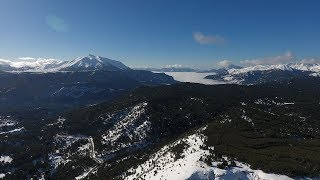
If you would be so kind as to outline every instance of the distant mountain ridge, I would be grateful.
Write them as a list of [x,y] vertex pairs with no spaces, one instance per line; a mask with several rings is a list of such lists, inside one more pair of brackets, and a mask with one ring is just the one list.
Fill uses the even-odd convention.
[[89,54],[90,55],[78,58],[71,61],[45,60],[18,62],[13,62],[4,60],[0,61],[0,107],[4,109],[11,107],[32,107],[36,106],[40,107],[49,106],[56,108],[71,108],[77,106],[85,106],[89,104],[94,104],[103,101],[107,101],[125,92],[141,86],[152,86],[177,83],[172,77],[162,73],[154,73],[149,71],[139,70],[134,70],[125,65],[121,62],[102,57]]
[[102,70],[113,71],[130,70],[130,68],[122,63],[122,62],[103,57],[90,54],[88,56],[80,57],[70,61],[63,61],[52,59],[40,59],[33,61],[18,61],[0,60],[0,70],[10,72],[14,71],[21,72],[46,72],[69,71],[85,71]]
[[221,81],[228,83],[245,84],[260,84],[275,81],[279,81],[286,80],[297,77],[306,77],[310,76],[319,77],[320,75],[320,64],[314,63],[316,64],[292,63],[287,64],[271,65],[260,65],[252,66],[241,68],[233,68],[218,72],[216,72],[217,74],[207,76],[206,79],[209,79]]
[[[320,77],[320,64],[314,63],[312,64],[298,63],[279,64],[273,65],[258,65],[245,67],[241,67],[233,64],[218,69],[204,70],[195,69],[187,67],[175,67],[153,68],[140,68],[136,70],[142,70],[156,72],[190,72],[192,73],[184,76],[190,76],[190,78],[197,73],[211,73],[204,78],[206,79],[210,79],[224,83],[247,84],[259,84],[269,82],[286,80],[297,77],[305,77],[309,76]],[[96,71],[125,72],[130,71],[134,72],[135,70],[127,66],[122,63],[122,62],[99,56],[90,54],[86,56],[80,57],[70,61],[62,61],[54,59],[43,59],[19,61],[12,61],[0,59],[0,72],[35,72],[39,73],[58,72],[85,72]],[[141,74],[143,71],[140,71]]]

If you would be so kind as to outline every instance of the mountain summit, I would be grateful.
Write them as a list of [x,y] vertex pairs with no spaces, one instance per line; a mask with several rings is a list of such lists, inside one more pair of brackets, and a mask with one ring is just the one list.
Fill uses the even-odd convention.
[[124,65],[122,62],[114,60],[109,59],[104,57],[92,55],[93,54],[88,54],[90,55],[78,58],[77,58],[65,64],[60,70],[67,71],[83,71],[102,70],[108,70],[113,71],[126,70],[130,70],[130,68]]

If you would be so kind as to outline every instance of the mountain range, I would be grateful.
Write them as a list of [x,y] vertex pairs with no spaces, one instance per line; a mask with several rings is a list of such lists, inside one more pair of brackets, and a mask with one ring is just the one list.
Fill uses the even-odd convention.
[[319,77],[320,75],[320,64],[314,63],[316,64],[292,63],[287,64],[271,65],[259,65],[241,68],[237,67],[238,68],[231,68],[220,71],[216,71],[216,74],[206,76],[205,78],[220,81],[227,83],[246,84],[258,84],[275,81],[279,81],[286,80],[297,77],[306,77],[310,76]]
[[29,62],[23,64],[19,62],[11,62],[7,61],[6,64],[2,63],[2,72],[0,72],[0,107],[6,109],[9,107],[46,107],[69,108],[101,102],[112,99],[114,97],[129,90],[145,85],[151,86],[176,83],[173,78],[163,73],[153,73],[149,71],[139,70],[133,70],[120,62],[99,56],[89,55],[68,62],[66,61],[62,62],[54,60]]
[[102,70],[111,71],[130,70],[130,68],[126,66],[120,61],[113,60],[103,57],[90,54],[88,56],[80,57],[70,61],[63,61],[52,59],[41,59],[29,61],[25,60],[26,61],[18,61],[0,60],[0,70],[4,71],[29,72],[46,72],[69,71],[85,71]]
[[[143,70],[157,72],[185,72],[208,73],[215,73],[206,77],[206,79],[211,79],[227,83],[248,84],[264,83],[265,82],[290,78],[297,76],[320,76],[320,64],[314,63],[315,64],[295,63],[287,63],[289,64],[269,65],[259,65],[246,67],[242,67],[232,64],[222,68],[217,69],[203,70],[194,69],[186,67],[176,67],[154,68],[139,68],[135,70]],[[60,72],[67,71],[65,72],[96,71],[128,71],[132,69],[122,63],[122,62],[90,54],[88,56],[80,57],[70,61],[62,61],[51,59],[40,59],[33,61],[16,61],[0,60],[0,71],[11,72]]]
[[[226,83],[218,85],[205,85],[197,83],[180,83],[164,73],[155,73],[150,71],[132,69],[120,62],[99,56],[90,55],[69,61],[43,60],[28,62],[0,61],[0,178],[15,179],[179,179],[197,180],[216,179],[315,179],[320,177],[320,129],[319,116],[320,80],[319,76],[320,68],[318,64],[294,64],[242,67],[231,65],[227,67],[203,72],[176,68],[163,70],[185,75],[213,73],[205,78]],[[186,71],[190,73],[180,73]]]

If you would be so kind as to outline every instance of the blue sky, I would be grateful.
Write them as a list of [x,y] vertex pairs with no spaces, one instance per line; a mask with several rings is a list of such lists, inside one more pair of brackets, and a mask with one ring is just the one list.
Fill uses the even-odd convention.
[[320,39],[320,1],[314,0],[232,0],[215,1],[211,0],[117,0],[67,0],[0,0],[0,59],[14,59],[20,57],[41,57],[68,60],[91,53],[119,60],[131,66],[164,66],[170,64],[179,64],[200,67],[210,67],[222,60],[232,61],[236,64],[270,61],[274,59],[298,59],[320,57],[319,43]]

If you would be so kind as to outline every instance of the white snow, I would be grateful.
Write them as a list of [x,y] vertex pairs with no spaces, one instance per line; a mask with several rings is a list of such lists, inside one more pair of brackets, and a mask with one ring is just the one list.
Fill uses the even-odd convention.
[[[24,127],[17,127],[17,126],[19,123],[11,118],[10,116],[4,117],[5,116],[0,116],[0,135],[4,134],[8,134],[21,131],[25,129]],[[4,131],[5,130],[7,131]]]
[[6,176],[5,175],[4,173],[0,173],[0,179],[2,179]]
[[[132,145],[138,145],[142,143],[147,136],[147,132],[149,131],[150,127],[150,123],[147,118],[142,121],[139,121],[142,115],[145,114],[145,109],[148,103],[144,102],[138,104],[133,107],[127,112],[119,112],[121,117],[118,117],[116,122],[111,129],[109,129],[106,133],[102,135],[102,144],[109,145],[114,149],[108,153],[114,152],[120,149],[128,147]],[[119,142],[118,139],[124,136],[127,136],[130,140],[130,142]],[[113,116],[114,116],[117,114],[105,115],[107,118],[103,120],[107,121],[111,120]]]
[[85,178],[90,174],[94,173],[97,169],[97,167],[92,167],[90,168],[85,171],[80,175],[74,178],[77,180],[84,179]]
[[20,127],[9,131],[1,132],[0,131],[0,135],[3,134],[7,134],[21,131],[25,129],[24,127]]
[[60,129],[61,128],[66,120],[64,117],[58,116],[60,117],[56,120],[58,121],[54,123],[50,123],[45,126],[48,126],[59,125]]
[[285,175],[271,174],[266,173],[260,170],[254,170],[250,168],[250,166],[240,162],[236,161],[235,160],[236,166],[236,167],[229,168],[225,169],[219,169],[216,165],[220,162],[213,162],[212,165],[213,165],[211,168],[214,173],[214,179],[218,180],[222,179],[227,180],[237,179],[248,180],[293,180],[293,179]]
[[290,102],[284,102],[283,105],[294,105],[296,103]]
[[232,119],[227,115],[222,115],[220,116],[221,118],[220,123],[223,123],[221,124],[228,122],[232,122]]
[[[205,143],[207,137],[202,134],[200,130],[194,134],[181,139],[163,147],[155,153],[150,156],[148,160],[141,164],[136,168],[129,169],[122,177],[127,180],[139,179],[150,180],[183,180],[187,179],[192,180],[207,180],[205,179],[226,180],[240,179],[247,180],[292,180],[292,178],[284,175],[272,174],[266,173],[260,170],[252,170],[249,165],[236,161],[235,160],[236,166],[223,169],[218,168],[218,164],[222,162],[213,162],[209,166],[200,159],[208,157],[209,153],[209,149],[214,149],[213,147],[209,147],[205,150],[201,148]],[[171,149],[180,144],[181,145],[186,144],[180,158],[176,157]],[[227,156],[222,158],[228,160]]]
[[68,159],[66,159],[61,156],[53,154],[49,154],[48,157],[49,155],[49,161],[52,163],[50,163],[53,168],[54,169],[55,169],[61,164],[65,164],[71,161]]
[[318,77],[320,77],[320,72],[316,72],[318,73],[313,73],[309,74],[309,76]]
[[[139,166],[138,168],[129,170],[128,173],[135,173],[124,178],[127,180],[140,179],[172,179],[177,180],[181,179],[186,179],[192,175],[196,171],[204,170],[205,164],[198,160],[204,155],[208,154],[209,150],[203,150],[199,147],[205,142],[205,137],[201,134],[194,134],[187,137],[177,141],[170,145],[166,146],[162,148],[156,153],[151,156],[149,160]],[[181,143],[184,144],[184,143],[189,147],[186,147],[182,154],[182,158],[175,161],[175,153],[171,152],[171,148]]]
[[292,63],[287,63],[289,64],[285,64],[265,65],[258,65],[240,68],[238,69],[232,68],[228,70],[226,75],[222,75],[223,80],[228,83],[239,84],[243,81],[243,77],[247,75],[249,73],[256,71],[280,70],[287,71],[292,71],[296,70],[301,71],[310,72],[309,76],[313,76],[317,77],[320,76],[320,64],[316,64]]
[[13,126],[17,125],[17,122],[12,120],[9,118],[1,117],[0,115],[0,128],[3,127]]
[[[163,72],[166,74],[173,77],[175,81],[186,82],[197,83],[210,85],[219,84],[225,84],[225,82],[217,81],[209,79],[205,79],[206,76],[210,75],[214,75],[216,73],[206,73],[188,72]],[[155,73],[157,73],[156,71]]]
[[1,156],[0,158],[0,162],[4,164],[9,163],[10,163],[14,160],[9,156]]
[[234,75],[238,74],[242,74],[254,71],[259,71],[276,70],[274,69],[281,70],[285,70],[289,71],[296,70],[305,71],[316,72],[314,73],[320,72],[320,64],[313,64],[295,63],[288,63],[290,64],[286,64],[268,65],[259,65],[246,67],[238,69],[229,69],[228,72],[229,74]]
[[248,105],[244,102],[241,102],[239,103],[243,106],[244,106]]
[[[254,103],[258,105],[269,105],[267,106],[274,105],[282,106],[289,105],[293,105],[296,103],[292,102],[280,102],[273,100],[267,99],[269,98],[266,98],[262,99],[257,99]],[[279,100],[281,100],[280,98]]]
[[246,115],[246,111],[244,110],[242,110],[242,113],[241,118],[246,121],[250,123],[254,126],[254,124],[251,118],[247,116]]
[[51,59],[39,58],[38,59],[30,58],[21,60],[8,60],[0,59],[0,69],[5,71],[18,72],[53,72],[60,71],[64,69],[69,67],[76,68],[81,68],[85,69],[88,68],[96,69],[100,68],[104,66],[113,66],[120,69],[124,70],[131,69],[120,62],[99,56],[95,56],[90,54],[88,56],[80,57],[70,61],[63,61],[55,59]]
[[291,66],[293,69],[305,71],[318,72],[320,72],[320,64],[314,63],[314,64],[298,63],[294,63],[296,64],[291,64]]
[[242,74],[254,71],[264,71],[277,69],[280,70],[285,70],[292,71],[293,69],[290,65],[286,64],[280,64],[278,65],[259,65],[247,67],[242,68],[238,69],[230,69],[229,68],[228,73],[232,75]]
[[21,60],[12,61],[10,60],[6,60],[0,59],[0,67],[3,66],[4,66],[14,70],[13,71],[35,72],[43,72],[50,71],[54,70],[60,66],[66,63],[65,61],[61,61],[56,59],[52,59],[38,58],[39,59]]
[[[98,162],[100,162],[100,159],[97,159],[96,156],[95,146],[94,145],[93,138],[89,136],[75,135],[63,135],[57,134],[54,139],[55,139],[54,143],[55,143],[56,148],[53,152],[49,154],[49,159],[50,163],[53,168],[53,170],[57,168],[59,165],[64,164],[70,162],[70,156],[71,156],[75,153],[80,153],[80,155],[84,156],[88,156],[92,158]],[[79,140],[83,140],[88,142],[79,146],[77,152],[69,151],[71,149],[67,149],[73,144]]]

